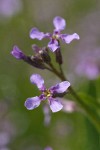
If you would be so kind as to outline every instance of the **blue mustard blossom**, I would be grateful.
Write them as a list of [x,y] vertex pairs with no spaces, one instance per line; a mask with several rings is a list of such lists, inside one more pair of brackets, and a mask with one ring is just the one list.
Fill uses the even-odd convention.
[[68,34],[61,34],[61,31],[65,29],[66,25],[66,23],[65,19],[62,18],[58,16],[56,16],[53,20],[53,24],[55,28],[53,32],[53,34],[49,33],[45,33],[41,32],[36,28],[35,27],[31,29],[30,34],[30,38],[35,39],[42,40],[44,38],[49,38],[50,40],[50,42],[48,44],[49,49],[53,52],[57,50],[60,46],[59,43],[59,39],[60,39],[66,43],[67,44],[69,44],[72,40],[76,39],[79,40],[80,38],[78,34],[76,33],[70,35]]
[[45,87],[43,78],[38,74],[33,74],[30,78],[30,80],[32,84],[36,84],[38,88],[42,93],[40,96],[30,97],[32,98],[27,98],[25,102],[25,107],[29,110],[31,110],[39,106],[41,102],[47,99],[48,99],[48,102],[50,106],[50,110],[51,108],[52,112],[56,112],[61,110],[63,107],[63,106],[59,100],[60,99],[54,98],[53,97],[53,96],[56,92],[56,94],[59,93],[63,93],[67,90],[70,85],[71,84],[67,81],[64,81],[55,85],[56,86],[52,86],[48,89]]

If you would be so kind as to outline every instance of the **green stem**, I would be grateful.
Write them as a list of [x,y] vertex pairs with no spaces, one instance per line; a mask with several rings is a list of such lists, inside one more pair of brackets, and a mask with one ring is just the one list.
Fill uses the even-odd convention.
[[[95,116],[95,115],[91,110],[84,102],[77,94],[72,87],[71,85],[69,88],[69,90],[71,94],[75,99],[81,106],[83,108],[84,108],[85,111],[88,116],[88,117],[94,125],[100,134],[100,119]],[[67,80],[65,76],[64,75],[63,71],[60,64],[59,68],[60,66],[60,73],[58,72],[52,64],[50,64],[51,69],[52,67],[52,72],[55,74],[63,81]]]

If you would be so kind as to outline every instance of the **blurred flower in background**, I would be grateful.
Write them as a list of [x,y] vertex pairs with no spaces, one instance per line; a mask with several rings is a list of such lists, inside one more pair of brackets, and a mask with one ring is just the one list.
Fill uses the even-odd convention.
[[54,150],[50,147],[47,147],[43,150]]
[[72,113],[79,110],[79,109],[77,105],[74,101],[66,99],[63,98],[62,101],[63,106],[64,106],[62,110],[63,111],[67,113]]
[[8,109],[6,104],[4,103],[0,103],[1,108],[0,106],[1,113],[0,116],[0,150],[9,150],[8,146],[11,142],[15,135],[15,131],[16,131],[14,126],[12,122],[11,122],[9,118],[7,118],[7,116],[8,112],[7,114]]
[[84,76],[91,80],[96,79],[100,74],[100,49],[95,50],[97,49],[93,50],[95,51],[91,50],[93,51],[80,52],[78,55],[78,62],[76,68],[76,73],[81,76]]
[[9,18],[13,16],[14,15],[15,15],[22,10],[22,1],[20,0],[0,0],[0,16],[4,19],[5,18]]
[[47,126],[50,124],[51,120],[51,113],[49,108],[47,104],[46,103],[43,107],[44,119],[44,125]]

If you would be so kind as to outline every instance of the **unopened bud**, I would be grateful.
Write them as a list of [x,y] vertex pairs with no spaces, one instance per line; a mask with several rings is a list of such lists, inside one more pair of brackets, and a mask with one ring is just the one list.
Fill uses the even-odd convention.
[[15,58],[20,60],[25,58],[26,57],[24,53],[16,46],[14,46],[12,51],[11,52],[11,53]]
[[35,55],[36,56],[42,59],[43,61],[44,62],[48,64],[51,62],[51,59],[49,55],[48,50],[46,47],[41,48],[39,47],[35,44],[33,45],[32,46],[33,51],[34,49]]
[[46,68],[42,60],[39,58],[35,56],[27,56],[24,60],[24,61],[33,66],[40,69],[46,69]]
[[41,57],[46,64],[47,62],[47,64],[51,62],[51,59],[48,52],[47,48],[44,48],[40,51],[39,52],[41,56]]
[[60,48],[58,48],[55,52],[56,58],[56,62],[61,65],[63,63],[62,58],[62,56]]

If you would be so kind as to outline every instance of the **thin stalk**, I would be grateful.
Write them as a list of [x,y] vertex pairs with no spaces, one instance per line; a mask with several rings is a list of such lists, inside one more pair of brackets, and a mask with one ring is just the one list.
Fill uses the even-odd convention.
[[44,68],[48,70],[52,72],[54,71],[50,68],[46,66],[46,67]]
[[[91,110],[83,101],[74,90],[71,85],[69,88],[69,90],[71,94],[79,104],[83,107],[85,111],[88,116],[88,117],[94,125],[100,134],[100,119],[95,116],[95,115]],[[50,64],[51,69],[52,67],[52,72],[55,74],[63,81],[67,80],[67,78],[66,78],[62,69],[61,65],[59,66],[60,68],[60,73],[58,72],[52,64]]]
[[61,76],[60,72],[58,72],[55,68],[51,62],[49,65],[50,66],[52,70],[49,70],[56,75],[60,78],[61,78]]

